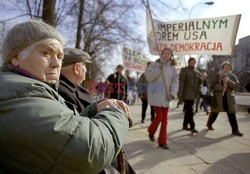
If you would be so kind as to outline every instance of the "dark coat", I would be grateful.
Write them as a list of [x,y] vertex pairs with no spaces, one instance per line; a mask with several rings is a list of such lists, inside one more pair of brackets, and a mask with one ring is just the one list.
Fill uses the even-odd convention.
[[[93,101],[91,94],[88,92],[82,87],[73,83],[67,79],[67,78],[62,75],[60,77],[58,93],[62,96],[68,104],[69,103],[73,104],[74,106],[80,114],[88,105],[90,105]],[[70,109],[73,109],[70,107],[69,105]]]
[[178,98],[184,100],[193,100],[197,98],[200,93],[200,92],[202,81],[200,72],[196,69],[192,67],[188,66],[189,67],[182,68],[179,77],[179,83]]
[[120,100],[124,100],[125,99],[126,89],[126,79],[123,75],[116,72],[108,76],[107,80],[106,81],[106,94],[108,91],[110,95],[109,98],[111,98]]
[[211,109],[212,111],[217,113],[221,112],[226,111],[225,108],[226,110],[225,106],[228,107],[228,112],[231,113],[236,113],[235,93],[235,91],[236,90],[239,83],[239,82],[236,75],[232,73],[230,73],[229,72],[228,77],[230,79],[228,82],[228,87],[225,93],[226,95],[227,100],[226,100],[223,105],[223,86],[220,79],[220,75],[218,74],[216,75],[211,84],[211,91],[213,91],[213,95],[215,96],[215,102]]
[[147,94],[148,82],[145,76],[145,73],[143,73],[140,77],[138,81],[137,88],[139,97],[142,99],[147,100]]

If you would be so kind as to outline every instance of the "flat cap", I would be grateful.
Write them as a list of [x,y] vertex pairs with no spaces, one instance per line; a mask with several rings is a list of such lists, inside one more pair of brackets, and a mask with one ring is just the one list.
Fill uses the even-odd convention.
[[92,63],[90,59],[90,58],[89,54],[79,49],[73,48],[65,48],[64,51],[64,57],[63,61],[62,66],[67,66],[78,62],[91,63]]

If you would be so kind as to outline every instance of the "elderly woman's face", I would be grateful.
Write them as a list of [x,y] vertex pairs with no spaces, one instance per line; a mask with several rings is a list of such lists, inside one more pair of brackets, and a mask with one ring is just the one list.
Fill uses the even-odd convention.
[[42,45],[36,46],[32,52],[31,52],[30,56],[23,60],[19,58],[15,61],[14,65],[18,66],[32,74],[34,76],[40,79],[45,82],[55,84],[59,79],[62,62],[63,56],[63,49],[62,45],[58,43],[59,44]]
[[226,63],[223,67],[223,71],[226,73],[230,72],[231,70],[231,66],[227,64]]

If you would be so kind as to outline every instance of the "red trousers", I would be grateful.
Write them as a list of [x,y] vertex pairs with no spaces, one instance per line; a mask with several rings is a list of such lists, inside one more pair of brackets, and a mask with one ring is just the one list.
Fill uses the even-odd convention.
[[167,128],[168,116],[168,112],[169,108],[167,107],[154,107],[154,108],[156,115],[156,116],[152,121],[148,129],[148,131],[150,135],[154,135],[160,123],[161,123],[160,133],[159,136],[158,140],[158,144],[167,144]]

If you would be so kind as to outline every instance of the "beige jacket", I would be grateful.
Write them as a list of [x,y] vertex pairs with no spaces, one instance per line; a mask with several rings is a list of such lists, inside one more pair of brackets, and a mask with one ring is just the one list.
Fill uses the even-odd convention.
[[156,62],[151,63],[146,72],[145,71],[145,76],[148,82],[149,82],[148,91],[148,101],[149,105],[153,106],[164,107],[169,107],[169,102],[170,102],[172,98],[176,98],[179,84],[178,75],[177,70],[175,66],[170,64],[170,62],[161,62],[159,58]]

